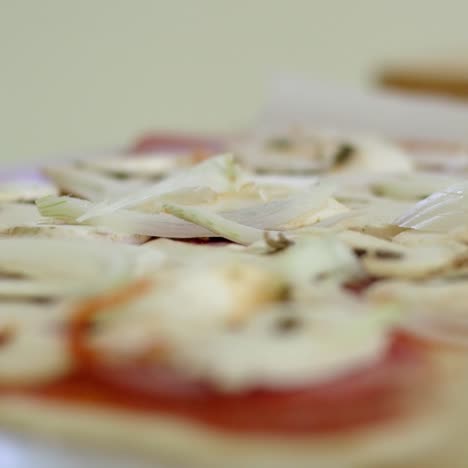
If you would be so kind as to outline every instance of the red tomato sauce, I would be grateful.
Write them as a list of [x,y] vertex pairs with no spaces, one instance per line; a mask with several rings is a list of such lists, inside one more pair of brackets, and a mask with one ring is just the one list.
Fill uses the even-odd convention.
[[362,294],[372,285],[379,280],[374,277],[364,277],[364,278],[348,282],[343,284],[343,288],[349,292],[358,296]]
[[143,362],[116,366],[102,364],[83,365],[66,378],[33,390],[21,389],[21,393],[44,399],[113,408],[150,415],[162,414],[202,424],[218,430],[239,433],[262,433],[286,436],[334,434],[388,421],[405,415],[410,408],[409,397],[414,386],[427,389],[426,383],[428,365],[421,348],[402,335],[395,335],[386,353],[380,361],[364,368],[354,370],[326,382],[307,385],[294,389],[278,390],[262,388],[240,393],[224,393],[205,383],[193,381],[167,369],[151,367]]

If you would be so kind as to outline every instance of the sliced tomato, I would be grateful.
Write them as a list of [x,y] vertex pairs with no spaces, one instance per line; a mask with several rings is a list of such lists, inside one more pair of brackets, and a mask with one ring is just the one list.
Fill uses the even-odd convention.
[[225,150],[225,142],[220,138],[198,136],[189,134],[169,133],[149,133],[139,138],[130,148],[130,152],[135,153],[145,153],[157,151],[182,152],[195,152],[212,154],[221,151]]

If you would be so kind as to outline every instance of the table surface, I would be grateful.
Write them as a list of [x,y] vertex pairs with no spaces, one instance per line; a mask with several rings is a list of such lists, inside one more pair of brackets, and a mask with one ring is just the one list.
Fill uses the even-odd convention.
[[86,451],[80,448],[58,445],[59,444],[39,440],[35,438],[13,435],[6,432],[0,432],[0,468],[7,468],[117,468],[163,468],[163,465],[156,465],[147,461],[141,460],[137,460],[129,456],[117,456],[94,451]]

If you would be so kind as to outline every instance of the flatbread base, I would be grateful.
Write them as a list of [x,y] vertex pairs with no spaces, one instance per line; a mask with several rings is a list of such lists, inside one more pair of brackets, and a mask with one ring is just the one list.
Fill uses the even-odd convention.
[[9,396],[0,398],[0,425],[11,430],[82,446],[102,449],[114,453],[133,453],[145,459],[162,462],[172,467],[249,468],[411,468],[466,468],[468,457],[463,427],[468,411],[457,406],[457,418],[454,414],[454,404],[449,408],[437,405],[430,411],[420,412],[404,420],[376,428],[358,431],[346,435],[308,438],[250,435],[243,436],[221,432],[184,420],[164,416],[133,414],[126,411],[47,401],[27,397]]

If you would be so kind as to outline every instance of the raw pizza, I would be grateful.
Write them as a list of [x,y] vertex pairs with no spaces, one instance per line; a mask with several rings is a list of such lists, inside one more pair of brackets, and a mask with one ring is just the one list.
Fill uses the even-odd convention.
[[466,467],[468,462],[463,433],[468,411],[467,347],[468,343],[468,228],[465,168],[468,156],[411,155],[391,143],[360,136],[308,132],[297,128],[285,133],[220,140],[172,135],[149,135],[121,154],[43,168],[44,177],[3,180],[0,189],[0,427],[81,445],[131,453],[174,466],[252,468],[292,466],[296,468]]

